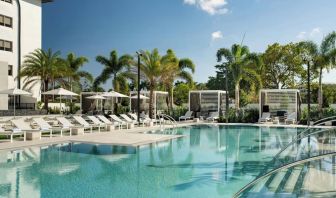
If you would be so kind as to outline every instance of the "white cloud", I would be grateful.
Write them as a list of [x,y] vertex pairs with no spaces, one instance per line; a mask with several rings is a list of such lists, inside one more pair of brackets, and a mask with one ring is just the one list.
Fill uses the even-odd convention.
[[320,35],[321,33],[321,29],[319,27],[315,27],[317,28],[314,28],[310,31],[309,32],[303,31],[301,32],[296,36],[299,40],[312,39]]
[[221,31],[216,31],[212,33],[211,36],[213,41],[218,39],[222,39],[223,37],[223,35]]
[[301,32],[297,35],[297,38],[301,40],[306,38],[307,33],[303,31]]
[[226,14],[229,10],[225,7],[227,4],[227,0],[183,0],[185,4],[192,5],[194,5],[198,7],[202,10],[210,14],[210,15],[221,14]]
[[313,37],[319,35],[321,32],[320,28],[316,27],[318,28],[315,28],[311,31],[310,36]]

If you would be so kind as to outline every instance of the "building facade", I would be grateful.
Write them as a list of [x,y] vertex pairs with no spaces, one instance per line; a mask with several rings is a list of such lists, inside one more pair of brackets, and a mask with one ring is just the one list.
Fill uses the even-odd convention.
[[[42,6],[43,0],[0,0],[0,90],[16,88],[23,88],[24,80],[17,78],[18,73],[22,65],[25,56],[34,50],[42,47]],[[18,97],[16,103],[18,108],[34,108],[36,101],[40,99],[40,85],[36,85],[29,90],[32,94],[31,98],[26,96]],[[7,110],[12,108],[14,103],[13,97],[4,95],[0,95],[0,110]]]

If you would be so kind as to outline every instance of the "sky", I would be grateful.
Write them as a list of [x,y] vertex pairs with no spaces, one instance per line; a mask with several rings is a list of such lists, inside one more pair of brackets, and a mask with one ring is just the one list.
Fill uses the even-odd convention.
[[[93,0],[54,0],[54,3],[43,4],[43,49],[51,48],[55,51],[60,50],[64,56],[71,51],[79,56],[86,56],[91,61],[82,68],[98,76],[104,67],[94,60],[97,55],[109,56],[110,51],[115,50],[121,55],[126,54],[134,55],[138,49],[151,50],[157,47],[163,55],[167,49],[173,49],[179,58],[191,58],[197,67],[193,78],[198,82],[206,82],[211,75],[215,75],[216,51],[223,47],[227,48],[236,42],[249,46],[250,50],[256,52],[262,52],[271,44],[277,42],[282,44],[304,40],[311,40],[320,43],[324,36],[336,29],[336,14],[335,10],[336,0]],[[324,74],[324,83],[336,83],[336,71]],[[111,80],[104,87],[111,88]]]

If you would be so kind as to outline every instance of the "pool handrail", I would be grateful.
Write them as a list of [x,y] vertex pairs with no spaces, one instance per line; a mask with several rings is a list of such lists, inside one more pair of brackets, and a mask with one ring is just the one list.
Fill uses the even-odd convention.
[[328,157],[329,156],[331,156],[336,155],[336,152],[331,152],[333,153],[324,154],[300,160],[287,164],[278,168],[272,170],[262,176],[255,179],[246,185],[242,188],[236,193],[234,194],[233,198],[237,198],[246,190],[250,188],[254,185],[271,175],[282,170],[286,169],[302,164],[313,161]]

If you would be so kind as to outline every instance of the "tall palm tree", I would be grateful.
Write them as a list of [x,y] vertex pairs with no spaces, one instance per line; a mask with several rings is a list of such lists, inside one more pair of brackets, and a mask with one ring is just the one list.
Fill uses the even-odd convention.
[[315,64],[319,58],[318,57],[318,47],[314,42],[310,41],[303,41],[299,43],[298,42],[298,47],[303,64],[305,64],[307,67],[307,97],[308,111],[307,124],[310,125],[310,107],[311,107],[310,103],[311,97],[311,93],[310,89],[311,89],[310,85],[311,81],[311,74],[312,74],[311,70],[312,68],[316,68]]
[[73,53],[69,53],[64,60],[64,64],[68,67],[70,72],[68,74],[68,83],[71,91],[73,91],[73,85],[74,83],[78,83],[79,84],[80,79],[83,78],[84,78],[90,82],[94,81],[93,80],[93,77],[89,72],[80,70],[80,69],[84,64],[89,62],[87,58],[82,56],[78,57]]
[[261,87],[261,80],[260,76],[257,71],[261,65],[261,61],[259,57],[256,53],[250,53],[250,52],[247,46],[243,46],[238,44],[234,44],[230,49],[226,48],[222,48],[217,51],[217,62],[221,62],[223,58],[224,58],[232,75],[234,85],[235,89],[235,107],[237,112],[241,106],[239,104],[240,102],[239,94],[240,90],[240,84],[242,80],[243,80],[254,86],[258,88]]
[[96,61],[100,63],[105,66],[105,67],[102,72],[95,80],[93,84],[93,87],[98,87],[101,83],[105,83],[108,79],[113,78],[112,83],[112,87],[114,90],[119,92],[121,86],[126,87],[128,86],[127,80],[130,79],[134,79],[135,77],[133,73],[130,70],[131,65],[133,65],[133,57],[130,55],[126,54],[120,57],[119,58],[117,53],[114,49],[110,54],[110,57],[98,56],[96,57]]
[[[51,83],[55,82],[59,84],[65,84],[63,77],[69,72],[68,68],[64,65],[60,58],[60,52],[58,51],[54,53],[50,48],[46,51],[41,49],[37,49],[26,56],[23,63],[23,67],[18,75],[22,78],[24,78],[23,82],[24,84],[23,88],[31,89],[34,85],[41,84],[41,92],[44,92],[48,90]],[[44,95],[44,106],[47,111],[48,109],[48,98]]]
[[318,94],[319,114],[320,118],[322,117],[323,101],[323,86],[322,84],[323,70],[327,70],[328,71],[335,66],[336,50],[335,46],[336,40],[336,32],[332,32],[325,37],[322,42],[314,65],[314,69],[318,69],[319,79],[319,89]]
[[174,50],[168,49],[166,55],[162,57],[162,61],[165,65],[163,67],[162,78],[162,82],[169,94],[168,101],[168,109],[169,113],[172,110],[173,106],[173,90],[174,82],[179,79],[185,80],[188,84],[192,85],[193,83],[193,79],[192,75],[195,71],[195,66],[192,60],[187,58],[182,59],[178,59],[173,51]]
[[153,115],[153,111],[154,91],[155,89],[158,85],[161,79],[163,73],[163,69],[164,61],[160,55],[158,49],[155,49],[151,51],[152,52],[142,50],[139,52],[143,55],[140,58],[141,62],[140,63],[140,69],[143,74],[148,82],[149,86],[150,94],[149,101],[150,99],[149,106],[149,115],[152,119]]
[[322,84],[323,71],[325,70],[329,71],[331,68],[335,67],[336,51],[335,45],[336,41],[336,32],[332,32],[324,38],[320,46],[311,41],[304,41],[299,43],[300,49],[301,47],[301,52],[304,63],[312,69],[318,73],[319,82],[318,97],[319,117],[322,118],[323,102],[323,82]]

